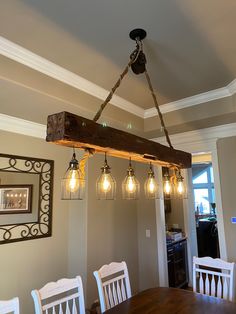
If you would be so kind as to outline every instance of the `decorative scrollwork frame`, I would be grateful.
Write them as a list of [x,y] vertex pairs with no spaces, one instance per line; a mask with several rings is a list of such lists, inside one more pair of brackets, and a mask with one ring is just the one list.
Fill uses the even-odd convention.
[[54,161],[50,160],[4,154],[0,154],[0,171],[9,172],[24,173],[39,174],[39,192],[37,221],[22,223],[15,223],[0,225],[0,244],[4,244],[13,242],[22,241],[46,237],[50,237],[52,234],[52,209],[53,187]]

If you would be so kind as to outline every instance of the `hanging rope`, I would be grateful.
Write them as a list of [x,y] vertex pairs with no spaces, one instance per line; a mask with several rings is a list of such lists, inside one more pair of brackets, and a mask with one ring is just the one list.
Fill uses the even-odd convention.
[[[145,56],[142,50],[142,43],[143,42],[138,39],[136,39],[136,48],[133,52],[130,57],[130,61],[129,62],[121,74],[119,78],[113,87],[105,100],[101,105],[98,111],[92,120],[96,122],[100,117],[107,104],[109,103],[118,87],[119,87],[124,77],[128,72],[128,71],[132,64],[134,64],[141,54],[141,52],[145,59]],[[173,148],[167,129],[165,125],[163,117],[158,104],[156,96],[153,89],[150,77],[145,66],[145,71],[144,71],[153,100],[159,116],[161,124],[161,126],[164,131],[167,142],[170,148]],[[145,62],[146,64],[146,59]]]
[[127,65],[121,74],[119,78],[113,87],[105,100],[101,105],[98,111],[92,120],[96,122],[99,118],[100,118],[101,114],[111,99],[112,99],[113,95],[117,89],[120,85],[124,77],[128,72],[129,68],[136,60],[141,50],[141,45],[139,41],[136,41],[137,46],[136,48],[131,55],[129,63]]
[[154,101],[155,106],[157,110],[161,124],[162,127],[164,131],[166,139],[168,143],[170,148],[173,148],[167,129],[165,125],[163,117],[158,104],[156,96],[153,89],[150,77],[146,69],[145,72],[145,76],[148,83],[149,88]]
[[80,161],[79,164],[80,175],[80,179],[84,180],[85,178],[85,167],[86,163],[89,158],[89,157],[93,156],[93,151],[89,149],[86,149],[83,156]]

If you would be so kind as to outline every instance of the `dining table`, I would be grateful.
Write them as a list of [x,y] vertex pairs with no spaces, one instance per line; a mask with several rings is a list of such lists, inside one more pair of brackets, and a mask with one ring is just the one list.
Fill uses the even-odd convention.
[[211,296],[209,296],[187,290],[174,288],[156,287],[141,292],[136,294],[130,298],[108,310],[104,313],[109,314],[147,314],[236,314],[236,303],[235,303]]

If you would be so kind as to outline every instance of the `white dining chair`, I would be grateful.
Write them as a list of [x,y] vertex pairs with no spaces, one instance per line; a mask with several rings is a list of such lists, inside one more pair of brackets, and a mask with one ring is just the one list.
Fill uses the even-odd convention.
[[20,298],[16,297],[9,300],[0,300],[0,314],[5,314],[9,313],[18,314],[20,313],[19,306],[19,299]]
[[93,273],[96,279],[98,290],[101,311],[102,313],[120,303],[131,297],[131,291],[129,278],[128,271],[126,263],[123,261],[119,263],[113,262],[108,265],[104,265],[98,270]]
[[35,314],[51,313],[56,314],[56,313],[63,314],[85,314],[84,296],[83,289],[82,281],[80,275],[75,278],[69,279],[61,279],[56,282],[52,282],[48,283],[39,290],[32,290],[31,294],[34,300]]
[[214,259],[210,257],[203,257],[199,258],[197,257],[193,257],[193,291],[208,295],[213,296],[231,301],[233,301],[234,297],[234,275],[235,263],[230,263],[220,259]]

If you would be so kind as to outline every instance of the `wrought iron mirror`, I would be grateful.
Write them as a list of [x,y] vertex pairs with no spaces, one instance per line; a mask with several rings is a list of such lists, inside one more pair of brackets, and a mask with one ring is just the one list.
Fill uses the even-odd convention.
[[53,181],[54,161],[42,159],[10,155],[4,154],[0,154],[0,244],[46,237],[51,236],[52,228],[52,203]]

